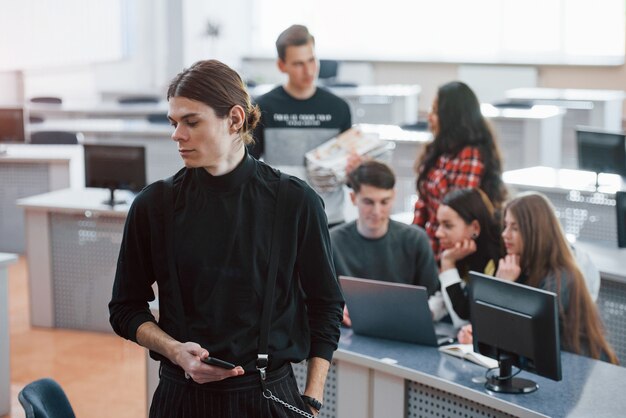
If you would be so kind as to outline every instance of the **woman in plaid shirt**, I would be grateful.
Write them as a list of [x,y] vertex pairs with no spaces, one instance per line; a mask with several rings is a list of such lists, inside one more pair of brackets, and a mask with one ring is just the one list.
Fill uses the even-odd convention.
[[501,157],[493,135],[481,112],[479,102],[473,91],[465,83],[454,81],[440,87],[429,114],[429,125],[435,139],[426,146],[416,165],[418,200],[415,206],[414,224],[424,227],[430,238],[434,253],[439,256],[439,247],[435,234],[437,227],[436,215],[440,202],[448,191],[458,188],[481,188],[491,200],[498,211],[506,197],[506,189],[501,177],[502,171]]

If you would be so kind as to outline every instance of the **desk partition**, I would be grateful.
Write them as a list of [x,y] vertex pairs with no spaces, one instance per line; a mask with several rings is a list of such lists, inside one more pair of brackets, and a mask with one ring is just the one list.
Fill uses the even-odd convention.
[[8,301],[8,266],[16,261],[18,257],[13,254],[4,253],[0,253],[0,416],[8,415],[10,411],[11,399],[10,372],[9,316]]
[[565,89],[542,88],[520,88],[505,91],[506,98],[514,103],[519,102],[528,102],[539,105],[555,105],[567,109],[563,119],[562,144],[561,152],[563,168],[578,168],[575,131],[576,125],[591,126],[611,131],[620,131],[622,127],[622,109],[625,96],[624,91],[618,90]]
[[15,204],[18,199],[51,191],[71,187],[84,187],[84,171],[82,161],[82,147],[69,145],[62,146],[34,145],[7,145],[5,154],[0,155],[0,221],[0,251],[4,251],[16,253],[24,253],[25,249],[24,226],[24,211]]

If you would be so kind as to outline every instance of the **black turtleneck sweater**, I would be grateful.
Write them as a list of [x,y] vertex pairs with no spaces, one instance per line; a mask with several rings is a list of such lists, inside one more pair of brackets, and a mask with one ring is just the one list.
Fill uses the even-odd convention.
[[[212,176],[204,168],[180,170],[174,177],[174,253],[178,279],[173,281],[169,276],[164,238],[163,181],[156,182],[144,189],[135,199],[128,215],[120,252],[110,308],[110,321],[116,333],[135,342],[137,328],[146,321],[154,321],[146,303],[155,299],[151,285],[156,281],[159,289],[159,326],[176,340],[197,342],[214,356],[242,366],[252,372],[258,349],[259,327],[268,266],[279,174],[272,168],[247,155],[233,171],[223,176]],[[303,181],[291,176],[287,182],[281,247],[270,336],[270,368],[312,357],[331,359],[339,338],[343,301],[334,271],[326,220],[321,200]],[[164,359],[153,352],[155,358]]]

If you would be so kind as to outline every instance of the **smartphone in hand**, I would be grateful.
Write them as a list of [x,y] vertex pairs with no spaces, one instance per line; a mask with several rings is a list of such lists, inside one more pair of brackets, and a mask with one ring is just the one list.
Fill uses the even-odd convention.
[[233,364],[217,358],[208,356],[210,357],[204,358],[202,358],[201,361],[206,364],[223,368],[228,369],[234,369],[236,366]]

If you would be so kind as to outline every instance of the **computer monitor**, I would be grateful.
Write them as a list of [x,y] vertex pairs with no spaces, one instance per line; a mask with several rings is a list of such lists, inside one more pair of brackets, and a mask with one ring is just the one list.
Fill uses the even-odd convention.
[[615,196],[616,204],[617,224],[618,246],[620,248],[626,248],[626,191],[618,191]]
[[116,189],[123,189],[138,192],[146,185],[145,147],[141,146],[118,146],[108,145],[84,144],[85,180],[86,187],[106,188],[110,189],[110,198],[102,203],[112,206],[125,203],[125,201],[114,199],[114,193]]
[[624,132],[612,132],[594,128],[578,126],[576,131],[578,158],[578,168],[582,170],[593,171],[597,173],[605,173],[618,174],[622,176],[626,176],[626,138]]
[[485,384],[486,388],[494,392],[513,393],[529,393],[535,391],[538,387],[535,381],[514,377],[512,366],[558,381],[562,378],[561,369],[559,323],[556,294],[536,288],[527,286],[470,271],[470,313],[473,330],[473,339],[474,351],[497,360],[499,364],[499,374],[490,376]]
[[21,143],[25,142],[24,115],[23,109],[18,107],[4,107],[0,109],[0,142],[7,143]]

